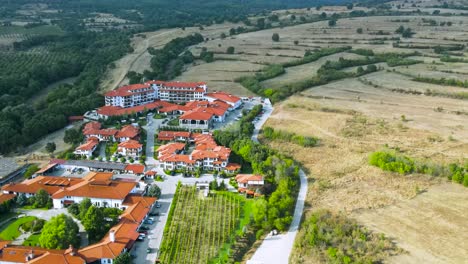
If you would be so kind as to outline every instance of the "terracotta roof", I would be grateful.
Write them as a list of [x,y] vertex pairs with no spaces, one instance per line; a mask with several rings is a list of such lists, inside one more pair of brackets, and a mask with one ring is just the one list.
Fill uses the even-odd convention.
[[164,141],[168,141],[176,139],[177,137],[190,138],[191,136],[191,132],[186,132],[182,131],[178,132],[174,131],[160,131],[158,134],[158,140]]
[[44,167],[37,171],[36,174],[41,174],[47,171],[52,168],[53,168],[59,164],[56,163],[50,163],[48,164]]
[[152,176],[156,175],[158,173],[156,171],[150,170],[151,171],[147,171],[145,174],[145,175]]
[[108,116],[118,116],[140,112],[142,112],[145,110],[152,110],[158,108],[167,106],[172,105],[171,103],[159,100],[154,102],[142,105],[132,107],[124,108],[116,106],[103,106],[97,109],[97,113],[101,115]]
[[169,155],[164,155],[160,157],[159,158],[160,161],[167,162],[183,162],[187,164],[193,164],[197,161],[193,159],[192,160],[190,155],[171,154],[167,154]]
[[119,144],[118,147],[120,148],[133,149],[137,149],[142,148],[143,145],[138,142],[138,141],[130,139],[130,140],[125,141]]
[[127,137],[132,139],[139,135],[139,129],[136,127],[132,125],[127,125],[117,132],[116,137],[117,138],[122,138]]
[[14,199],[16,195],[14,194],[10,194],[0,193],[0,204],[4,204],[3,203],[8,201]]
[[247,183],[249,181],[263,181],[263,177],[261,175],[247,174],[238,174],[235,178],[237,182],[242,183]]
[[168,144],[167,144],[160,146],[157,150],[160,155],[164,155],[173,154],[184,149],[185,148],[185,144],[183,143],[170,143]]
[[[21,246],[14,245],[2,246],[2,254],[0,254],[0,262],[13,263],[47,264],[86,264],[85,260],[79,255],[74,255],[74,256],[65,250],[53,250],[45,249],[37,247]],[[32,253],[33,258],[27,262],[26,258]]]
[[131,171],[135,174],[142,174],[144,172],[145,168],[145,166],[140,164],[130,164],[125,167],[126,172],[127,171]]
[[228,163],[226,166],[226,170],[232,171],[236,170],[241,169],[241,165],[240,165],[236,163]]
[[226,102],[235,103],[241,100],[241,98],[225,92],[217,91],[218,92],[207,93],[206,96],[209,97],[218,99]]
[[[94,149],[99,143],[99,142],[93,139],[89,140],[85,143],[77,147],[76,150],[87,151]],[[90,137],[93,138],[95,137]]]
[[[105,93],[105,96],[113,97],[116,96],[122,96],[122,97],[126,96],[130,96],[133,94],[142,93],[144,92],[136,92],[136,90],[147,88],[148,88],[151,86],[147,84],[132,84],[134,85],[129,85],[120,87],[112,91]],[[155,92],[152,90],[148,90],[150,91],[143,91],[146,92]]]
[[132,190],[136,186],[136,182],[115,181],[105,177],[113,173],[97,173],[90,179],[84,180],[81,182],[70,187],[59,190],[52,195],[52,199],[60,199],[66,196],[83,197],[97,198],[118,199],[123,200]]
[[49,176],[37,176],[36,178],[25,180],[20,183],[11,183],[6,185],[2,187],[2,190],[10,192],[23,193],[31,193],[29,194],[37,193],[40,189],[44,189],[50,196],[63,188],[72,187],[84,182],[84,179],[74,178],[59,177]]
[[193,111],[189,111],[183,114],[179,119],[184,120],[210,120],[213,116],[213,114],[209,112],[203,111],[195,111],[191,110]]

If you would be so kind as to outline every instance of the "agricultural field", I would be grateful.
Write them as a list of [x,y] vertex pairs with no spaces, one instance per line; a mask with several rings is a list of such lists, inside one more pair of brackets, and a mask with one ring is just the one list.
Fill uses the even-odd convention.
[[160,259],[162,263],[207,263],[220,254],[220,250],[223,245],[231,240],[234,233],[238,228],[240,218],[243,214],[243,206],[245,203],[242,197],[234,194],[219,192],[212,194],[208,197],[204,197],[202,192],[197,191],[196,187],[180,186],[174,197],[174,199],[168,219],[168,223],[165,227],[163,241],[160,250]]

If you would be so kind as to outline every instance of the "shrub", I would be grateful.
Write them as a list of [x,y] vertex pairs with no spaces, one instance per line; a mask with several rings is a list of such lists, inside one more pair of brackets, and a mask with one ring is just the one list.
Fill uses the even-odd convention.
[[280,39],[279,34],[277,33],[273,33],[272,38],[273,41],[278,42]]

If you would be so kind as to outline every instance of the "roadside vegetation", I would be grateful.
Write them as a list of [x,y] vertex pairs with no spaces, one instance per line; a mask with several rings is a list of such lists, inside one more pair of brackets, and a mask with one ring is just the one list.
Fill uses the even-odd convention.
[[292,256],[291,263],[305,263],[304,258],[313,258],[322,263],[341,263],[345,264],[358,263],[380,263],[389,255],[400,252],[394,243],[383,235],[374,233],[359,225],[356,221],[351,219],[340,213],[335,213],[325,210],[320,210],[312,213],[303,223],[297,239],[295,247],[298,251]]

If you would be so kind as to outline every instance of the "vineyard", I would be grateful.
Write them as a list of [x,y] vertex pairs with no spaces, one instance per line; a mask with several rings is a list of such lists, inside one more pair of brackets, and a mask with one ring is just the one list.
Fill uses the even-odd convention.
[[161,248],[161,253],[160,257],[161,263],[207,263],[219,254],[219,250],[229,239],[234,232],[238,227],[242,209],[244,202],[243,197],[235,194],[223,192],[219,192],[209,197],[202,197],[195,187],[180,186],[174,197],[173,203],[169,217],[168,222],[164,231],[164,237]]
[[0,52],[0,76],[7,76],[16,74],[19,72],[27,72],[35,69],[38,67],[50,66],[56,63],[62,63],[64,66],[71,63],[79,60],[79,56],[76,54],[69,54],[61,52],[48,52],[45,50],[40,50],[36,49],[31,52]]

